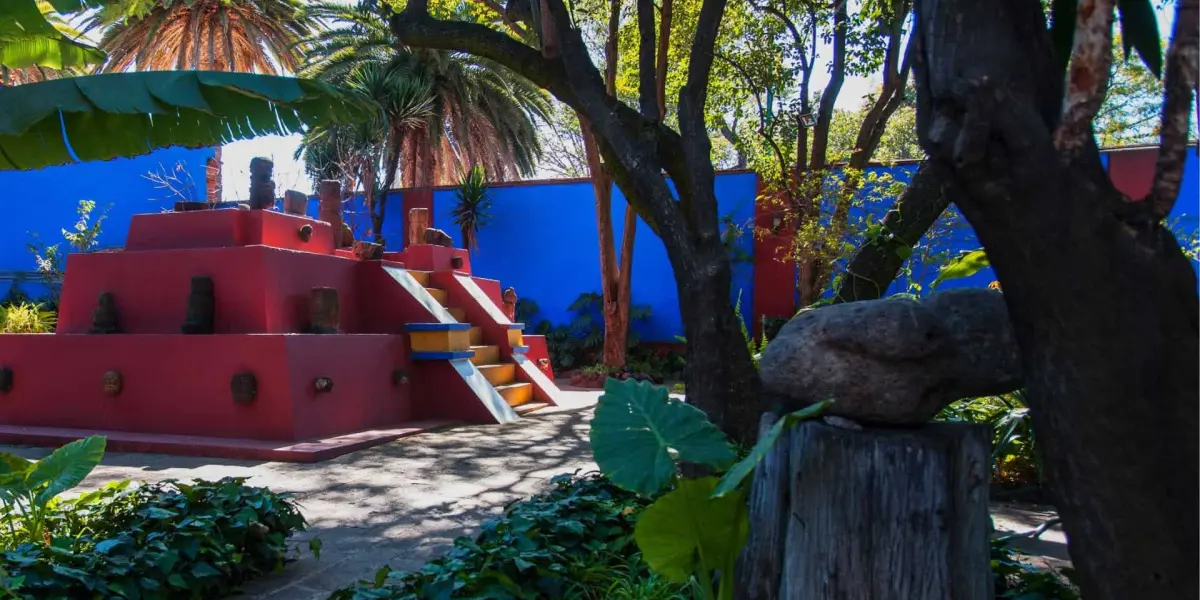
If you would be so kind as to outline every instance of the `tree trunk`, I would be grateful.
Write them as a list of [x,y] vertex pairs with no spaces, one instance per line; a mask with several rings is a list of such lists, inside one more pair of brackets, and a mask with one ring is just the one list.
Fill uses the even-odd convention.
[[687,345],[684,379],[688,401],[704,411],[712,422],[718,424],[735,442],[750,445],[755,441],[758,418],[761,413],[761,384],[731,302],[731,267],[720,239],[697,245],[695,255],[688,257],[675,256],[668,250],[675,275]]
[[[752,483],[750,537],[739,562],[737,598],[744,600],[809,599],[873,600],[881,597],[921,600],[987,599],[993,594],[990,572],[988,499],[989,429],[982,425],[938,423],[912,428],[846,430],[810,420],[781,435],[773,450],[757,470]],[[763,432],[774,421],[774,416],[763,416]]]
[[1028,399],[1051,494],[1062,517],[1083,596],[1090,599],[1197,598],[1200,467],[1200,387],[1197,375],[1200,353],[1196,275],[1171,234],[1161,223],[1124,218],[1128,207],[1108,179],[1091,137],[1070,155],[1056,151],[1053,138],[1063,103],[1062,82],[1039,2],[1034,0],[982,3],[965,0],[917,0],[915,33],[921,49],[917,65],[919,134],[929,156],[951,174],[952,198],[977,233],[1001,284],[1022,356]]
[[864,241],[851,258],[835,295],[835,302],[848,302],[881,298],[895,279],[912,248],[925,234],[949,205],[950,198],[943,190],[934,166],[923,162],[904,191],[884,217],[880,235]]

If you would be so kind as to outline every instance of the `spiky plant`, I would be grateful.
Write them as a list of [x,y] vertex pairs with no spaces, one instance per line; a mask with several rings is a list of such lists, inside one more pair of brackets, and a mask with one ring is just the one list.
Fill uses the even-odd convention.
[[478,249],[477,238],[478,231],[490,220],[493,200],[484,168],[479,165],[475,165],[463,174],[456,189],[456,203],[451,212],[453,222],[460,227],[464,246],[473,251]]

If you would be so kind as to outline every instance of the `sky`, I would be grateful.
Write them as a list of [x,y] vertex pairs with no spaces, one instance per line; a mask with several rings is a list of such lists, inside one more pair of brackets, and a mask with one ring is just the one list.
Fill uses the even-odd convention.
[[[249,179],[248,166],[252,158],[261,156],[274,160],[274,179],[279,190],[294,189],[305,192],[312,192],[313,184],[304,172],[302,162],[293,158],[301,140],[299,134],[290,136],[267,136],[226,144],[222,151],[222,188],[225,201],[243,200],[247,197]],[[873,92],[879,81],[877,77],[847,77],[836,105],[838,109],[856,110],[861,107],[863,97]],[[1160,33],[1164,39],[1169,37],[1173,16],[1170,3],[1164,3],[1157,8]],[[814,89],[821,89],[828,80],[827,63],[814,72],[812,85]],[[827,45],[818,48],[818,56],[827,57],[830,53]],[[533,177],[538,179],[552,177],[547,173],[539,172]],[[339,3],[350,4],[355,0],[334,0]]]

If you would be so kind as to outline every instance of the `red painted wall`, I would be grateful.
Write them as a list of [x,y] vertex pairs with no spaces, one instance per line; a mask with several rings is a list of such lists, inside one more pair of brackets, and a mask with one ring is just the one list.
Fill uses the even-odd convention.
[[[405,338],[400,336],[170,335],[9,335],[0,346],[0,363],[13,370],[13,390],[0,396],[0,422],[9,425],[78,428],[285,441],[396,425],[411,418],[409,387],[392,387],[391,369],[406,365]],[[259,394],[249,406],[234,403],[230,389],[231,376],[246,369],[256,374]],[[112,369],[123,374],[123,391],[113,398],[102,393],[102,376]],[[331,393],[315,394],[312,381],[319,376],[331,377],[335,385]]]
[[[255,211],[226,209],[176,213],[172,212],[136,215],[132,218],[125,247],[125,251],[213,248],[252,245],[263,245],[322,254],[334,254],[332,227],[327,223],[308,218],[270,211]],[[306,242],[299,238],[299,230],[306,225],[313,227],[312,237]]]
[[[762,317],[791,317],[796,312],[795,299],[796,264],[785,258],[790,250],[792,235],[785,222],[778,234],[754,235],[754,249],[753,304],[752,312],[753,333],[756,337],[761,334]],[[755,200],[755,228],[760,231],[771,230],[774,224],[773,219],[778,212],[761,200]],[[758,178],[758,194],[761,199],[763,191],[763,182]]]

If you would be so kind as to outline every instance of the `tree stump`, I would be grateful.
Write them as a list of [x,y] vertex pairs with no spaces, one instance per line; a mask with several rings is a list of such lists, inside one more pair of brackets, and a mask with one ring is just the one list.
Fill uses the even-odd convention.
[[339,233],[343,231],[343,224],[341,188],[340,182],[336,180],[322,180],[318,186],[319,208],[319,220],[329,223],[334,234],[335,246],[340,247],[345,246],[344,240],[339,240]]
[[405,247],[415,245],[424,244],[424,231],[430,227],[429,211],[425,208],[414,208],[409,211],[406,234]]
[[288,214],[302,216],[307,213],[308,201],[308,196],[302,192],[295,190],[287,190],[284,194],[284,212]]
[[[989,549],[988,483],[989,433],[987,426],[951,423],[930,423],[919,427],[847,429],[812,420],[784,433],[754,474],[750,504],[750,537],[738,565],[736,597],[740,600],[806,599],[871,600],[881,598],[902,598],[906,600],[972,600],[992,597]],[[778,417],[765,415],[761,432],[765,432]]]

